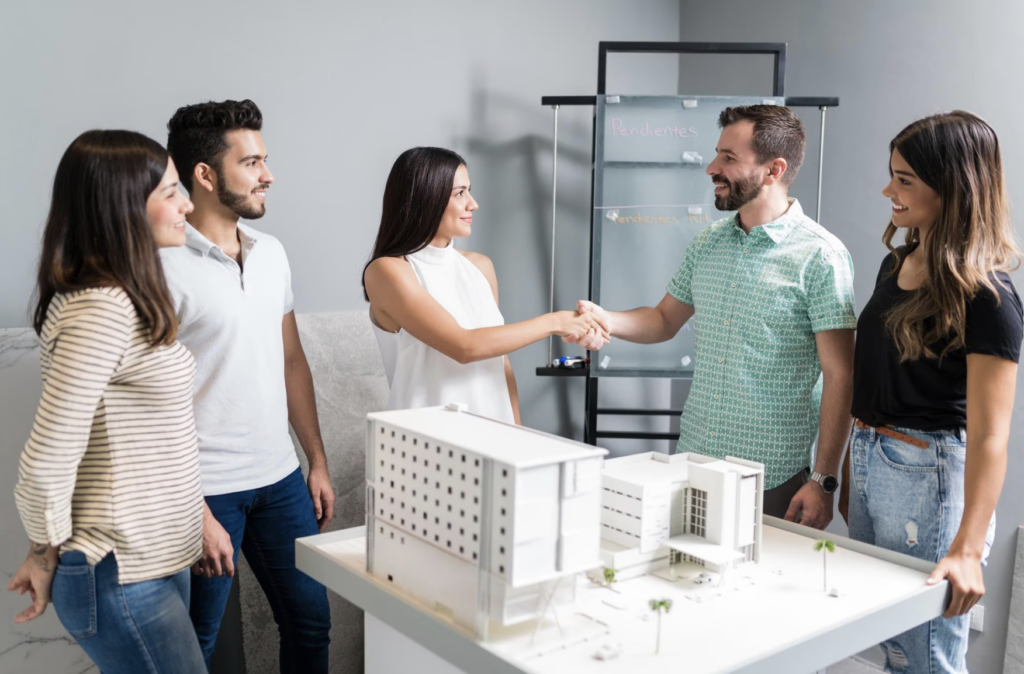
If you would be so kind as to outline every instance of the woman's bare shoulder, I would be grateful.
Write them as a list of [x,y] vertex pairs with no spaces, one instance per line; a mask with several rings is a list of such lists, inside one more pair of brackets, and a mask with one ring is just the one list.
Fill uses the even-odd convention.
[[496,276],[492,260],[487,256],[483,254],[475,252],[459,250],[459,252],[478,268],[489,278]]

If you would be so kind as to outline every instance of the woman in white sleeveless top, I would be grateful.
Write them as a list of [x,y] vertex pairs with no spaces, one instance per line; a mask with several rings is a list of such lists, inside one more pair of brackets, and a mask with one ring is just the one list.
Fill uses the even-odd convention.
[[551,335],[580,337],[596,333],[607,340],[607,329],[594,314],[562,311],[505,326],[498,304],[498,288],[494,267],[488,256],[456,249],[453,240],[469,236],[477,203],[470,194],[470,181],[465,161],[452,151],[438,148],[414,148],[403,153],[395,162],[385,187],[382,218],[372,258],[365,268],[363,278],[365,296],[370,302],[370,316],[391,386],[388,409],[416,408],[458,402],[468,404],[468,411],[510,423],[520,421],[516,385],[507,354]]

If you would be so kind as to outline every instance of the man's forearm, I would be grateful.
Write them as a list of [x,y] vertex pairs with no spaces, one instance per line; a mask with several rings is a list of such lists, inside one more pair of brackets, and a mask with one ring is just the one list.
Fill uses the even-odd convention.
[[285,380],[289,421],[307,458],[310,468],[319,467],[326,467],[326,458],[320,431],[313,380],[308,363],[303,353],[286,359],[285,370]]
[[849,435],[852,419],[850,412],[852,401],[852,372],[841,374],[824,375],[820,414],[818,449],[814,469],[818,472],[824,474],[839,475],[842,458]]
[[650,344],[663,342],[672,338],[671,328],[660,310],[655,307],[641,307],[625,312],[608,312],[613,326],[613,338],[641,344]]

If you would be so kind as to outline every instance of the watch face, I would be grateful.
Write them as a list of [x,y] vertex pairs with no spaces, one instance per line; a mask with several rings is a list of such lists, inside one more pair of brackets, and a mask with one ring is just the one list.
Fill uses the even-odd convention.
[[836,477],[831,475],[827,475],[824,479],[821,484],[823,489],[826,493],[831,493],[835,492],[838,487],[838,481]]

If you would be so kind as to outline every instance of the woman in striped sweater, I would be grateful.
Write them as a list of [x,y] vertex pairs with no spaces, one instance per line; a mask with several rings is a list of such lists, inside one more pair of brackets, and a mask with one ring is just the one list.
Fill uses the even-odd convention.
[[176,341],[177,324],[156,250],[185,243],[184,222],[193,205],[178,188],[178,174],[166,151],[155,141],[130,131],[89,131],[78,137],[65,153],[57,169],[39,268],[34,326],[40,338],[43,391],[33,429],[21,457],[15,500],[31,543],[29,555],[12,580],[8,589],[30,594],[34,603],[14,619],[21,623],[41,615],[52,597],[60,621],[104,673],[129,672],[193,673],[206,670],[188,614],[189,568],[201,555],[203,503],[192,402],[195,365],[191,353]]

